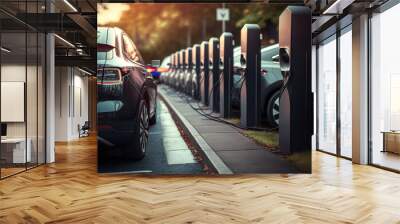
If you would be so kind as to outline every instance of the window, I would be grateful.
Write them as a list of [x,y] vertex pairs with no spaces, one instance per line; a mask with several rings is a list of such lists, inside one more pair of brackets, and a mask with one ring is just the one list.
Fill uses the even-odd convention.
[[[400,32],[396,28],[400,19],[400,3],[379,14],[374,14],[371,20],[371,72],[370,85],[371,91],[370,96],[370,136],[372,144],[370,153],[371,161],[373,164],[397,170],[400,170],[400,105],[399,101],[400,91],[400,74],[399,59],[400,45],[397,43],[400,38]],[[384,144],[384,143],[393,144],[394,148]],[[387,141],[387,136],[391,136],[392,140]]]
[[352,156],[352,37],[351,26],[350,26],[344,30],[339,39],[340,49],[340,100],[340,155],[349,158],[353,157]]
[[333,36],[326,41],[320,44],[318,50],[318,85],[317,89],[318,99],[318,145],[318,149],[331,153],[336,154],[337,148],[336,134],[337,130],[336,115],[336,97],[337,93],[336,88],[337,77],[336,62],[336,36]]
[[[0,12],[0,16],[4,23],[0,23],[0,48],[6,50],[1,50],[0,55],[0,79],[1,85],[0,98],[1,124],[2,128],[1,133],[2,138],[0,146],[0,179],[45,163],[45,66],[46,54],[45,49],[46,39],[44,33],[39,32],[35,29],[24,26],[17,26],[12,22],[14,19],[6,14]],[[39,13],[44,2],[40,1],[25,3],[21,1],[18,3],[19,13]],[[12,10],[15,4],[10,4]],[[0,7],[5,6],[0,2]],[[9,95],[13,96],[11,101]],[[5,24],[4,21],[11,21]]]

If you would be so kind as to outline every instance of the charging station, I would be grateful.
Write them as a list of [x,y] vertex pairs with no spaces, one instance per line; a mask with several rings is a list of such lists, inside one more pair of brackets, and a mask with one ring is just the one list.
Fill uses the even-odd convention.
[[280,65],[283,77],[283,85],[280,100],[279,139],[280,149],[282,153],[289,154],[294,152],[307,151],[311,150],[311,140],[313,132],[313,98],[311,86],[311,50],[312,46],[311,27],[312,20],[310,8],[301,6],[288,6],[279,17],[279,48]]
[[209,61],[208,52],[209,44],[206,40],[201,43],[200,50],[200,63],[201,67],[200,80],[200,94],[201,102],[206,106],[208,106],[209,102],[208,96],[209,84],[208,86],[209,74]]
[[200,46],[199,44],[195,44],[192,48],[192,56],[193,66],[191,80],[192,84],[190,85],[192,86],[191,91],[191,96],[195,99],[199,100],[200,99],[199,95],[200,89],[199,91],[200,75]]
[[171,67],[170,71],[167,76],[165,81],[166,83],[166,84],[170,85],[170,80],[171,80],[176,68],[176,57],[174,52],[171,56]]
[[172,64],[171,70],[168,75],[165,81],[168,84],[166,85],[171,85],[171,81],[173,74],[174,74],[176,65],[175,60],[175,53],[172,53],[171,60],[171,66]]
[[177,89],[181,91],[183,90],[183,81],[185,73],[186,67],[185,58],[186,60],[186,50],[184,49],[183,48],[180,52],[181,69],[180,70],[177,81]]
[[233,83],[233,57],[234,41],[232,33],[224,32],[220,37],[220,61],[219,65],[220,69],[220,100],[219,105],[220,113],[223,118],[228,118],[231,114],[231,94]]
[[167,80],[169,76],[172,71],[173,65],[173,55],[171,55],[173,54],[169,55],[170,62],[168,64],[168,71],[166,73],[162,73],[162,75],[160,77],[160,82],[165,84],[166,82],[167,84]]
[[214,112],[219,112],[219,57],[219,39],[214,37],[209,39],[209,81],[208,79],[209,84],[209,101],[210,109]]
[[175,87],[176,85],[176,80],[180,70],[180,65],[179,52],[177,52],[179,51],[175,52],[175,64],[176,64],[174,73],[173,74],[170,81],[170,86]]
[[241,55],[240,61],[242,69],[244,73],[244,80],[241,88],[240,103],[240,122],[242,127],[256,127],[259,123],[261,115],[261,65],[260,67],[261,59],[261,42],[260,27],[255,24],[246,24],[241,30]]
[[192,59],[192,48],[188,47],[186,50],[185,55],[185,60],[186,68],[184,76],[184,80],[183,84],[184,88],[183,89],[185,93],[190,94],[191,90],[191,73],[193,64]]

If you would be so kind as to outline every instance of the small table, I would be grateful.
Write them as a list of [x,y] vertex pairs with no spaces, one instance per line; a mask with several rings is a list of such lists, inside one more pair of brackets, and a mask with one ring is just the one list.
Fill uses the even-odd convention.
[[381,133],[383,133],[383,148],[382,152],[390,152],[398,154],[400,154],[400,131],[386,131]]
[[[24,139],[26,138],[7,138],[5,139],[1,139],[2,151],[2,157],[8,162],[16,164],[18,163],[22,163],[31,162],[31,140],[30,138]],[[25,143],[25,139],[26,141],[28,144]],[[12,161],[10,161],[11,159],[12,157]],[[27,145],[27,147],[24,146]]]

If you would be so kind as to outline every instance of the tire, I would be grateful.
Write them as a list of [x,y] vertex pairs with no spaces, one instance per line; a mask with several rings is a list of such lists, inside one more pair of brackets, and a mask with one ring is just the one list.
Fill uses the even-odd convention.
[[149,117],[148,110],[146,104],[144,100],[141,100],[139,104],[139,108],[137,116],[135,120],[134,129],[135,127],[132,144],[124,149],[124,156],[127,158],[134,160],[138,160],[142,159],[145,155],[146,153],[146,149],[148,141],[149,133]]
[[266,113],[268,125],[272,128],[277,128],[279,125],[279,98],[280,92],[279,90],[275,92],[274,92],[269,99],[266,105]]
[[149,120],[149,124],[152,125],[156,124],[157,120],[157,105],[155,105],[154,110],[154,114]]

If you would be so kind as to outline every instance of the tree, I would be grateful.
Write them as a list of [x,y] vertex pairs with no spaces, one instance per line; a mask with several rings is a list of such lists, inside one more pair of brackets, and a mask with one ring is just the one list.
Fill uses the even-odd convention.
[[[161,59],[180,49],[191,47],[196,43],[200,43],[213,37],[219,37],[221,34],[221,22],[216,21],[216,9],[222,6],[219,4],[160,4],[148,3],[138,4],[129,4],[130,9],[124,12],[119,22],[107,24],[109,26],[117,26],[123,29],[132,39],[139,49],[144,59],[148,62],[154,59]],[[240,30],[245,23],[254,23],[260,25],[264,36],[271,36],[276,39],[276,27],[279,16],[284,7],[275,7],[264,4],[227,4],[227,8],[231,11],[230,20],[226,25],[227,31],[234,34],[236,43],[240,43]],[[188,46],[188,40],[190,40],[190,46]]]

